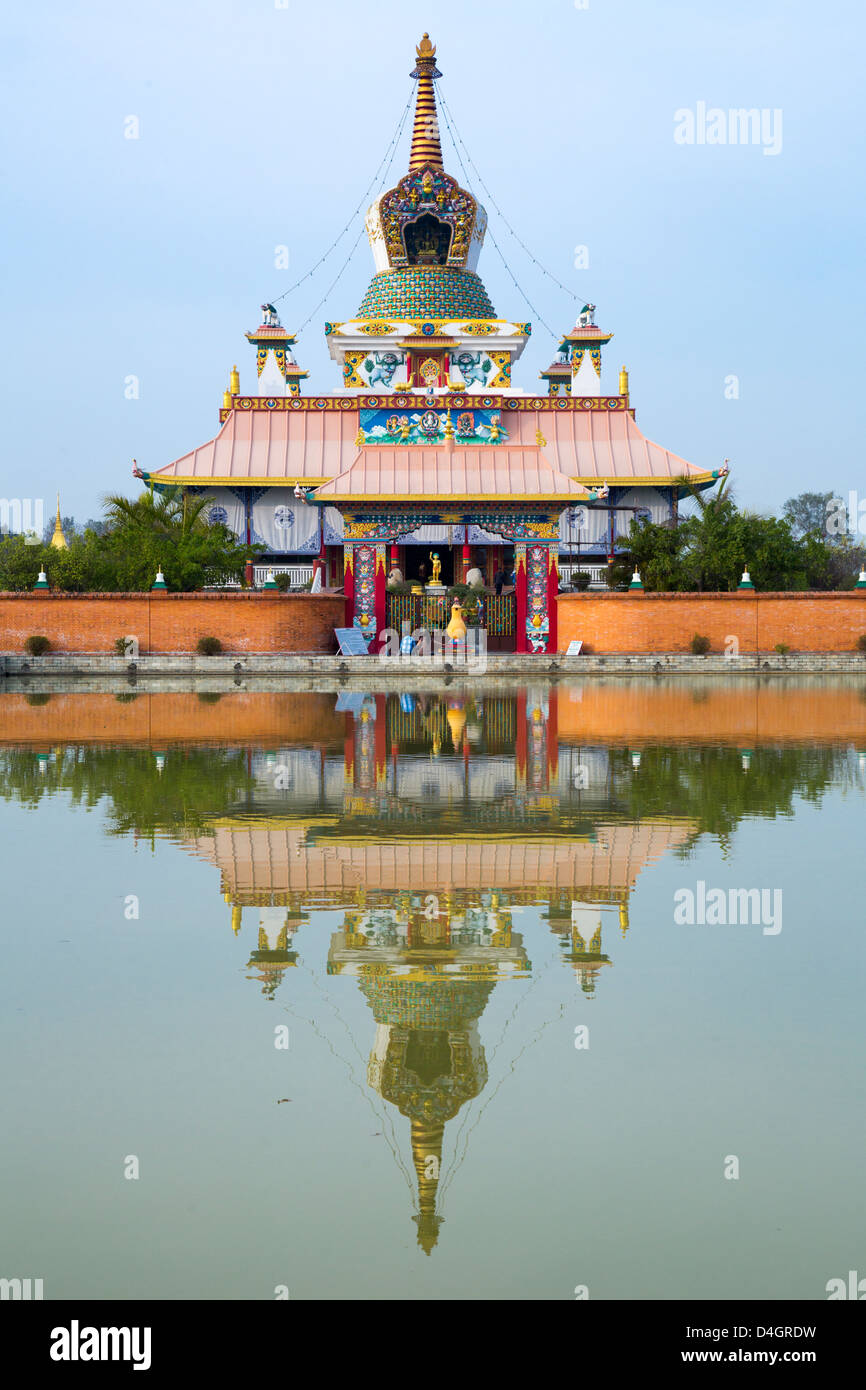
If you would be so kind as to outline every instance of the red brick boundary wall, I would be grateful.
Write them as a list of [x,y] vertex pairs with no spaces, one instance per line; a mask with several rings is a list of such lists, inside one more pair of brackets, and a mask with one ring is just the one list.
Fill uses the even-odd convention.
[[571,641],[583,639],[585,651],[601,654],[688,653],[694,633],[708,636],[712,654],[724,654],[735,638],[741,655],[773,652],[777,644],[785,643],[793,653],[853,652],[860,634],[866,633],[866,589],[843,592],[758,593],[751,591],[724,593],[603,593],[563,594],[558,597],[558,650],[565,653]]
[[20,653],[28,635],[47,635],[55,652],[116,655],[116,638],[136,636],[141,654],[194,652],[200,636],[216,636],[228,653],[336,653],[335,626],[342,626],[346,602],[343,594],[213,593],[79,594],[28,592],[0,594],[0,651]]

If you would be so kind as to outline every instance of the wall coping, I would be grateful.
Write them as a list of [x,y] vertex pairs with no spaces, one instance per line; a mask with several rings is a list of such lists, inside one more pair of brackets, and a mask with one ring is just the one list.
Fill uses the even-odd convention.
[[589,601],[677,602],[685,600],[742,602],[743,600],[828,601],[838,601],[853,598],[866,599],[866,588],[848,590],[818,591],[760,591],[746,589],[729,591],[701,591],[687,592],[631,591],[615,592],[585,591],[581,593],[558,593],[556,602]]
[[304,601],[323,599],[345,601],[345,596],[342,591],[322,590],[317,593],[283,593],[279,591],[247,590],[214,592],[210,591],[173,592],[163,590],[134,592],[130,591],[113,592],[90,591],[77,593],[73,592],[29,589],[18,591],[0,591],[0,600],[67,601],[92,601],[97,600],[130,601],[138,600],[177,601],[253,602],[265,600]]

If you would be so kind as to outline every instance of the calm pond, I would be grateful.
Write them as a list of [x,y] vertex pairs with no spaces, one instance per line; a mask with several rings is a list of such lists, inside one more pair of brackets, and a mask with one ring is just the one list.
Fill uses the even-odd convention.
[[866,681],[850,680],[635,680],[390,690],[65,691],[0,693],[3,1098],[2,1277],[43,1278],[45,1298],[290,1299],[572,1299],[584,1288],[591,1299],[825,1299],[827,1281],[864,1267],[864,809],[866,785]]

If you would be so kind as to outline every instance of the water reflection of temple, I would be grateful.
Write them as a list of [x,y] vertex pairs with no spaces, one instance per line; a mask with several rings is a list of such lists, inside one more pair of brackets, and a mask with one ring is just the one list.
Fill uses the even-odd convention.
[[[218,867],[237,932],[253,913],[257,935],[248,968],[270,999],[298,955],[297,934],[320,908],[342,912],[326,956],[329,975],[354,977],[373,1014],[376,1029],[368,1066],[368,1084],[408,1120],[417,1185],[418,1242],[430,1254],[438,1238],[437,1193],[447,1124],[484,1088],[488,1072],[477,1025],[496,984],[525,978],[532,968],[514,917],[534,907],[559,940],[561,956],[589,997],[610,960],[601,937],[608,924],[628,930],[628,898],[644,866],[688,839],[691,826],[675,817],[629,818],[626,802],[628,772],[613,769],[609,751],[559,739],[557,692],[531,689],[476,699],[460,693],[397,696],[345,694],[335,697],[344,721],[343,746],[287,747],[251,754],[252,788],[247,798],[195,839],[196,852]],[[323,948],[312,936],[303,943],[309,958]]]
[[197,852],[219,867],[236,931],[247,909],[256,911],[258,943],[250,963],[271,994],[281,973],[295,960],[294,935],[316,906],[344,909],[346,949],[355,949],[374,921],[378,949],[385,950],[387,920],[394,950],[417,949],[430,928],[428,899],[436,897],[439,926],[468,963],[480,931],[498,940],[515,907],[540,906],[585,992],[592,993],[601,967],[611,962],[602,947],[602,932],[615,918],[624,934],[629,925],[628,898],[644,866],[688,840],[691,826],[675,816],[654,816],[635,821],[628,815],[627,794],[632,771],[614,771],[609,750],[558,738],[558,692],[546,688],[475,699],[461,694],[397,696],[346,694],[335,697],[344,719],[343,747],[286,747],[250,755],[253,787],[247,799],[195,840]]

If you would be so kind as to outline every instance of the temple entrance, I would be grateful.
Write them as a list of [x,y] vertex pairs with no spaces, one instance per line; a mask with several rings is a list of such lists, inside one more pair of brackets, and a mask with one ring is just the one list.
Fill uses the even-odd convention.
[[457,546],[426,544],[422,545],[407,545],[401,549],[404,558],[403,577],[408,582],[427,584],[432,578],[433,564],[430,557],[432,553],[438,555],[441,567],[441,584],[449,586],[455,582],[455,574],[459,575],[461,547]]
[[[406,624],[410,631],[440,629],[445,628],[451,617],[451,611],[445,598],[434,598],[419,594],[387,592],[386,597],[386,626],[402,634]],[[487,633],[487,650],[494,652],[512,652],[516,650],[516,598],[513,590],[498,596],[488,591],[481,592],[480,598],[482,607],[478,623]],[[469,599],[466,609],[474,602]]]

